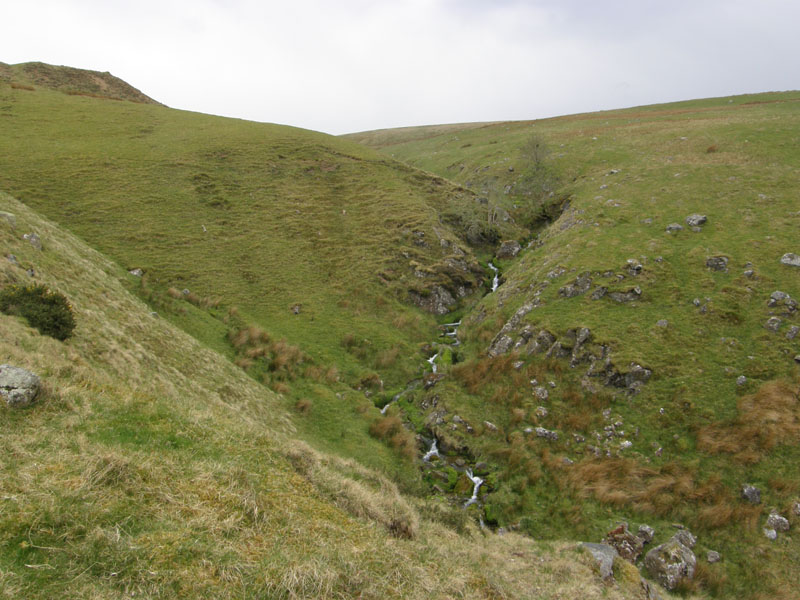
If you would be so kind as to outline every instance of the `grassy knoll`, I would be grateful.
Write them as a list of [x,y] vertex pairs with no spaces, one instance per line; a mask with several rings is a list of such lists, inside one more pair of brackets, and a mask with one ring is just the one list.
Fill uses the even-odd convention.
[[[455,523],[464,515],[441,504],[403,497],[389,479],[354,462],[321,454],[293,438],[294,429],[278,398],[225,359],[168,322],[125,289],[125,270],[11,197],[0,193],[0,209],[15,217],[0,219],[0,286],[27,283],[31,278],[68,297],[78,322],[73,336],[63,342],[42,335],[17,316],[0,315],[1,361],[30,369],[42,376],[43,392],[35,405],[25,409],[0,408],[0,587],[4,595],[29,598],[189,598],[427,598],[544,597],[627,598],[639,593],[635,579],[609,589],[598,580],[587,556],[566,543],[539,544],[517,535],[485,536],[468,524],[461,536],[442,523]],[[36,251],[21,234],[37,230],[44,247]]]
[[[699,535],[700,550],[717,549],[726,559],[703,573],[697,587],[724,597],[791,597],[800,554],[791,533],[770,542],[761,531],[772,509],[798,522],[791,509],[800,496],[798,426],[800,419],[800,335],[792,339],[792,327],[800,326],[800,314],[784,301],[768,305],[775,290],[800,299],[800,269],[779,263],[784,252],[800,253],[797,233],[800,220],[796,181],[800,180],[800,92],[788,92],[712,99],[534,121],[372,132],[348,136],[413,165],[476,190],[513,214],[539,198],[523,185],[528,167],[521,150],[533,137],[547,143],[546,165],[560,180],[556,194],[570,199],[567,210],[514,260],[501,261],[506,283],[466,315],[461,331],[463,364],[451,369],[451,378],[436,390],[452,411],[474,425],[489,420],[501,429],[496,433],[479,426],[472,435],[455,433],[498,467],[500,482],[490,512],[502,523],[518,523],[535,536],[601,536],[619,520],[651,523],[665,537],[676,520]],[[524,340],[519,349],[489,359],[486,351],[515,312],[527,303],[532,308],[507,331],[516,343],[527,324],[535,336],[544,328],[572,350],[579,327],[592,330],[586,350],[599,355],[605,345],[615,369],[624,375],[637,363],[653,371],[637,394],[603,384],[605,376],[586,376],[592,358],[586,354],[561,358],[526,352],[533,347]],[[762,504],[753,507],[739,497],[742,484],[751,482],[762,489]],[[563,291],[585,272],[592,281],[587,290],[569,298]],[[559,432],[555,443],[524,430],[539,426]],[[611,298],[613,291],[623,294],[638,286],[642,296],[620,304]],[[709,219],[694,232],[684,219],[697,212]],[[728,259],[725,269],[713,270],[707,261],[716,257]],[[594,301],[591,293],[604,286],[607,295]],[[767,328],[768,318],[778,317],[777,332]],[[682,231],[666,232],[671,223],[681,224]]]

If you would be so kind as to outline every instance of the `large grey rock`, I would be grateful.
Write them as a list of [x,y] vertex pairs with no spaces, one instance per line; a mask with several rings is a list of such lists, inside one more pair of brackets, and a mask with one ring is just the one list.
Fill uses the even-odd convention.
[[728,258],[723,256],[716,256],[706,259],[706,266],[710,269],[714,271],[727,271]]
[[697,214],[693,214],[688,216],[687,216],[685,220],[687,224],[691,227],[697,227],[702,225],[707,222],[707,218],[705,215]]
[[520,252],[521,248],[520,244],[515,240],[509,240],[503,242],[497,252],[497,257],[503,259],[512,258],[516,256]]
[[0,394],[9,406],[22,407],[29,405],[35,400],[39,392],[41,384],[39,377],[33,373],[22,368],[6,364],[0,365]]
[[618,555],[617,551],[611,546],[607,544],[600,544],[584,542],[580,545],[590,552],[597,562],[598,567],[600,574],[603,579],[607,579],[613,577],[613,564],[614,560]]
[[434,286],[429,292],[424,294],[414,291],[410,291],[411,298],[417,306],[431,313],[439,315],[447,314],[452,306],[456,303],[456,300],[450,292],[445,288],[441,286]]
[[668,541],[654,548],[647,553],[644,560],[645,567],[653,578],[668,590],[674,590],[682,581],[693,579],[696,566],[696,557],[691,549],[682,544],[677,539],[673,538]]
[[786,518],[775,512],[772,512],[767,519],[766,524],[767,527],[775,530],[781,532],[785,532],[789,530],[790,526],[789,522]]
[[4,220],[9,223],[12,229],[16,227],[16,218],[14,214],[4,211],[0,211],[0,219]]
[[748,484],[744,484],[742,488],[741,494],[742,498],[755,505],[760,504],[761,500],[761,494],[760,489],[752,485]]
[[800,255],[792,253],[786,253],[781,257],[780,262],[783,264],[791,266],[800,267]]

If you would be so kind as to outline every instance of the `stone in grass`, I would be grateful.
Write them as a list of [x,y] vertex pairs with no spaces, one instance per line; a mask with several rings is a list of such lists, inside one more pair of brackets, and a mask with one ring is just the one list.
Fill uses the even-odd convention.
[[727,271],[728,258],[723,256],[716,256],[706,259],[706,267],[714,271]]
[[787,253],[782,256],[780,260],[781,264],[784,264],[789,266],[800,267],[800,255],[793,253]]
[[761,494],[760,489],[752,485],[748,484],[744,484],[742,488],[741,497],[746,500],[752,504],[756,505],[760,504],[761,500]]
[[777,539],[777,533],[775,529],[767,528],[765,527],[763,530],[764,535],[769,539],[773,541]]
[[702,225],[706,223],[707,219],[706,215],[697,214],[693,214],[686,217],[685,222],[691,227],[697,227]]
[[747,382],[747,377],[743,375],[739,375],[741,376],[737,377],[736,382],[738,386],[742,386],[746,384]]
[[650,543],[654,539],[655,533],[655,529],[645,524],[639,526],[637,533],[637,536],[646,544]]
[[5,220],[11,227],[13,230],[16,226],[16,218],[14,214],[4,211],[0,211],[0,219]]
[[767,330],[771,331],[776,332],[778,331],[782,323],[782,319],[778,317],[770,317],[767,321],[764,326]]
[[693,580],[696,566],[696,557],[692,550],[673,537],[668,541],[650,550],[645,556],[644,563],[647,570],[654,579],[668,590],[674,590],[681,582]]
[[607,544],[600,544],[584,542],[580,545],[591,553],[597,563],[601,578],[608,579],[613,577],[613,566],[614,560],[618,555],[617,551],[611,546]]
[[656,325],[659,327],[665,328],[668,327],[668,322],[666,319],[662,319],[657,321]]
[[791,340],[795,339],[800,331],[800,327],[794,325],[790,327],[790,328],[786,335],[787,339]]
[[666,232],[671,233],[681,231],[683,230],[683,226],[677,223],[672,223],[666,226]]
[[39,377],[33,373],[22,368],[6,364],[0,365],[0,397],[4,398],[8,406],[19,407],[24,407],[33,403],[39,392],[41,383]]
[[35,250],[42,251],[42,243],[40,237],[35,233],[27,233],[23,235],[23,239],[27,240]]
[[633,563],[637,560],[643,550],[644,540],[630,532],[626,523],[622,523],[621,525],[606,534],[605,542],[615,548],[621,558]]
[[506,258],[512,258],[516,256],[520,252],[521,248],[520,244],[515,240],[509,240],[503,242],[497,252],[497,257],[505,259]]
[[721,559],[721,557],[719,553],[715,551],[708,551],[707,556],[707,562],[711,564],[718,563]]
[[786,518],[775,512],[772,512],[767,519],[766,524],[767,528],[773,529],[780,532],[785,532],[789,530],[790,526],[789,522]]

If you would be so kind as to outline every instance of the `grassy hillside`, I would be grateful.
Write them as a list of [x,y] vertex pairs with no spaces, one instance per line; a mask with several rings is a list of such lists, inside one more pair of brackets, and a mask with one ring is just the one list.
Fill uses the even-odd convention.
[[[450,410],[475,427],[472,435],[446,417],[439,435],[456,437],[497,466],[501,483],[487,504],[488,515],[502,524],[517,523],[534,536],[601,536],[619,520],[650,523],[665,537],[674,521],[683,523],[699,536],[700,551],[720,550],[725,560],[701,573],[697,586],[721,597],[792,597],[800,552],[791,532],[770,542],[761,531],[772,509],[799,524],[793,507],[800,498],[800,366],[795,358],[800,354],[800,316],[791,300],[800,298],[800,269],[779,262],[784,253],[800,254],[797,184],[800,179],[800,93],[789,92],[696,101],[536,121],[370,132],[348,136],[412,165],[470,187],[519,218],[554,197],[569,198],[566,211],[531,242],[516,259],[500,261],[505,283],[467,315],[460,330],[463,364],[454,367],[436,392]],[[545,192],[529,184],[538,180],[528,150],[534,141],[546,147],[540,165],[559,185]],[[753,506],[740,497],[745,482],[761,488],[762,504]],[[692,214],[704,214],[708,221],[694,230],[685,220]],[[559,433],[557,442],[535,436],[536,426]],[[487,420],[498,426],[498,433],[478,425]],[[776,290],[791,298],[770,300]],[[591,331],[584,343],[581,327]],[[666,231],[675,222],[683,229]]]
[[[8,597],[130,598],[257,598],[431,598],[542,597],[628,598],[641,595],[635,578],[607,588],[595,575],[589,557],[567,543],[539,544],[518,535],[483,535],[460,512],[440,503],[401,496],[390,480],[351,461],[320,454],[292,438],[294,429],[278,398],[225,359],[150,311],[149,307],[127,291],[125,270],[11,197],[0,193],[0,249],[0,288],[35,281],[68,297],[78,321],[74,336],[62,342],[40,334],[19,317],[0,315],[0,362],[31,369],[41,377],[44,389],[32,408],[0,407],[0,590]],[[38,251],[21,235],[37,231],[44,248]]]
[[[128,269],[142,269],[143,277],[129,277],[129,285],[160,314],[229,358],[281,395],[285,406],[300,408],[299,428],[318,444],[339,450],[396,473],[412,486],[419,479],[414,466],[365,434],[376,413],[372,402],[383,403],[422,371],[427,355],[424,347],[436,333],[436,315],[423,309],[444,289],[453,301],[472,301],[482,294],[484,273],[466,239],[481,246],[480,232],[469,231],[471,205],[479,206],[469,191],[385,158],[354,143],[304,130],[178,111],[155,105],[63,94],[44,84],[27,89],[11,81],[0,85],[0,186],[78,235]],[[394,444],[407,454],[414,452],[413,438],[406,436]],[[460,229],[449,226],[447,215],[458,208]]]

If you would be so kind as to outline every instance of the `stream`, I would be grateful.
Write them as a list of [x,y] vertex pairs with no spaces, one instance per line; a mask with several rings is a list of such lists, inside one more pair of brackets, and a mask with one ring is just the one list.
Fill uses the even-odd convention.
[[[484,483],[484,479],[474,474],[473,468],[467,467],[464,463],[463,456],[452,457],[441,455],[438,448],[438,441],[433,432],[431,432],[432,437],[429,448],[422,457],[424,465],[432,465],[435,458],[443,465],[465,475],[473,484],[472,496],[464,502],[463,507],[465,509],[475,504],[481,506],[478,494],[481,487]],[[459,346],[458,329],[461,324],[461,320],[440,325],[440,337],[449,338],[446,344],[439,345],[453,348]],[[385,415],[388,409],[405,395],[417,389],[423,383],[423,379],[415,379],[408,383],[405,389],[393,396],[391,400],[379,411]],[[495,292],[499,286],[499,270],[492,262],[488,262],[488,266],[494,274],[489,294]],[[425,360],[430,366],[433,374],[438,374],[438,366],[436,361],[442,354],[441,349],[436,349],[433,355]],[[480,522],[483,527],[483,519],[481,518]]]

